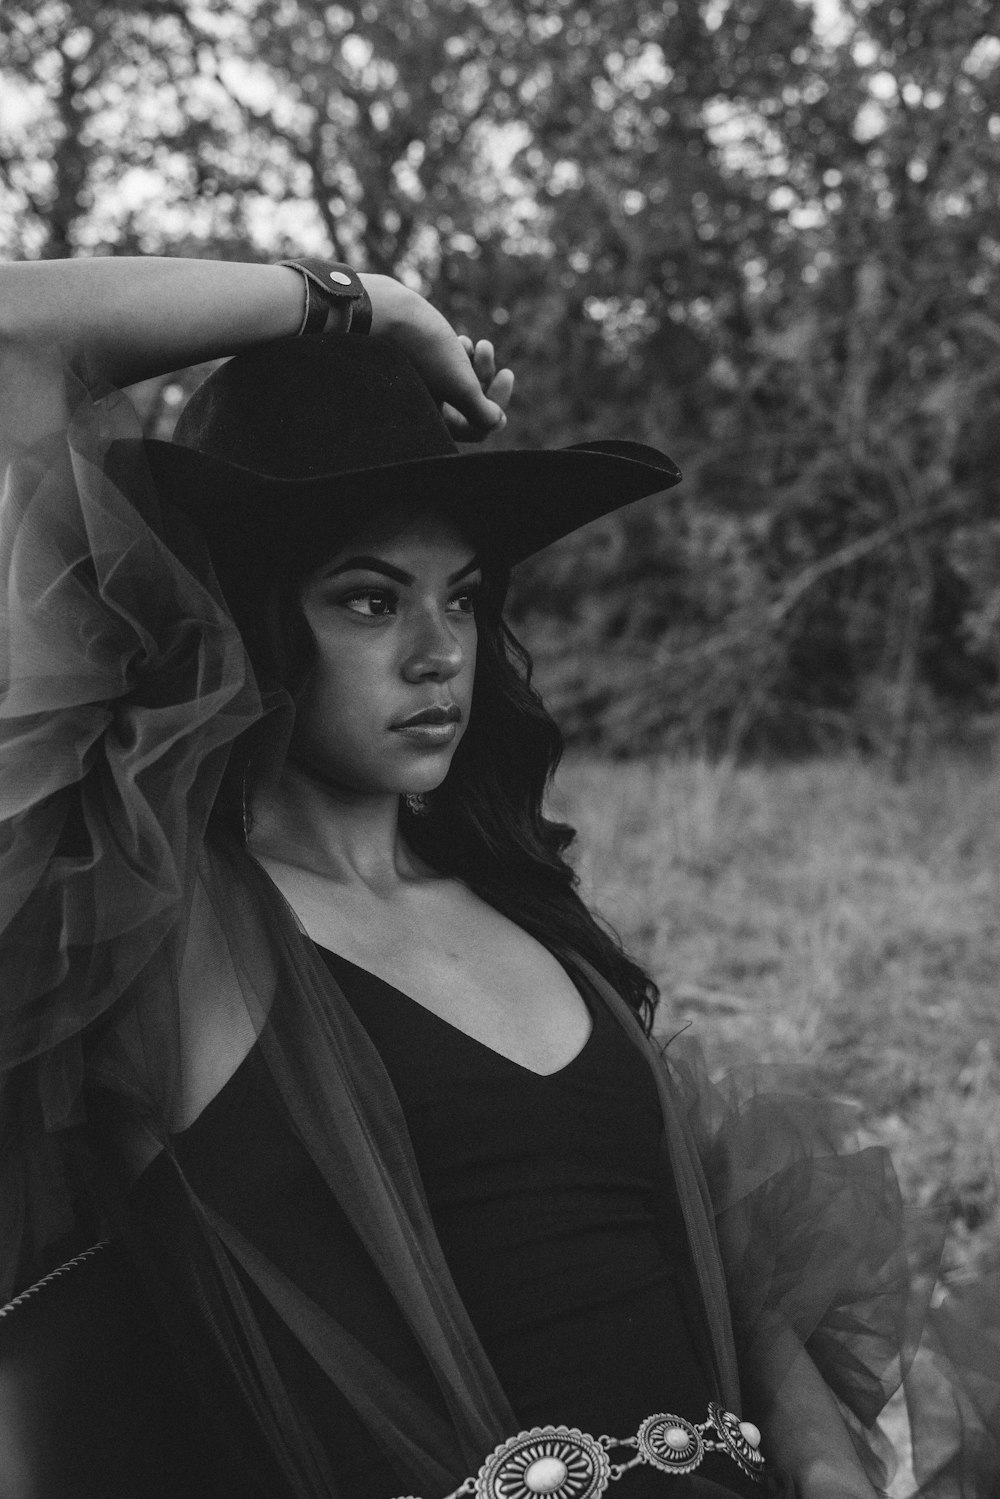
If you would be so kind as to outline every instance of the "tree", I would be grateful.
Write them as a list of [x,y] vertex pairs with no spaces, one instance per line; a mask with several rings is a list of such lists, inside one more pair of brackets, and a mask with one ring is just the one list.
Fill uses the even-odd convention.
[[602,431],[666,446],[688,475],[668,506],[647,505],[567,542],[522,572],[514,605],[571,731],[625,749],[685,737],[731,749],[747,745],[801,747],[847,738],[888,751],[901,773],[923,725],[991,707],[998,668],[987,623],[1000,611],[1000,580],[991,569],[1000,320],[995,152],[1000,130],[1000,59],[996,0],[914,0],[907,7],[845,0],[830,29],[800,0],[372,0],[354,6],[311,0],[167,0],[138,7],[90,0],[15,0],[0,13],[0,240],[14,256],[182,250],[253,259],[309,249],[410,278],[470,330],[494,329],[519,372],[521,395],[510,438],[522,444],[571,442]]

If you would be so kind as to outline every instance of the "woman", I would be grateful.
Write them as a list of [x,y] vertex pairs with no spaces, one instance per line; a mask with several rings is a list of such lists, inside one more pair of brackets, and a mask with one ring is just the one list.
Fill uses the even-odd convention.
[[[50,1262],[81,1217],[124,1242],[241,1493],[277,1496],[528,1495],[745,1495],[791,1483],[805,1499],[869,1499],[874,1489],[809,1347],[848,1409],[870,1423],[904,1328],[880,1163],[842,1177],[824,1138],[801,1150],[802,1117],[793,1100],[760,1127],[761,1102],[751,1099],[728,1146],[709,1126],[720,1104],[701,1095],[646,1042],[656,990],[579,902],[563,855],[571,836],[541,811],[560,743],[500,617],[510,565],[585,521],[678,481],[670,459],[630,443],[542,453],[458,454],[453,441],[501,426],[512,377],[399,283],[309,261],[276,266],[117,260],[8,266],[0,277],[4,421],[9,459],[3,541],[9,683],[3,706],[4,859],[5,1265],[12,1286]],[[234,353],[188,403],[173,443],[141,442],[118,385],[185,364]],[[705,1167],[723,1194],[712,1216]]]

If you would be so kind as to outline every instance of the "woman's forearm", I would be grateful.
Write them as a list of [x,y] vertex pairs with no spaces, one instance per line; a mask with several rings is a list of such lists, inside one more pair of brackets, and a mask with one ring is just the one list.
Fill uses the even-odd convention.
[[793,1478],[800,1499],[877,1499],[877,1492],[864,1470],[834,1396],[799,1340],[784,1323],[772,1323],[748,1362],[746,1371],[753,1410],[760,1410],[764,1457]]
[[[62,369],[68,361],[84,360],[87,376],[119,387],[203,361],[225,357],[299,331],[305,296],[302,274],[288,267],[225,261],[156,257],[105,257],[0,264],[0,429],[28,442],[57,426]],[[374,274],[361,277],[372,302],[371,336],[392,340],[407,353],[439,402],[454,436],[477,441],[502,424],[513,381],[510,371],[495,371],[492,346],[463,343],[445,318],[417,293],[389,276]],[[333,310],[327,327],[335,330],[338,311]]]
[[92,372],[119,386],[196,363],[240,352],[259,343],[296,333],[303,314],[304,292],[301,274],[287,267],[196,259],[151,257],[104,257],[75,260],[24,262],[0,265],[0,337],[7,348],[58,346],[64,359],[86,354]]
[[795,1480],[797,1493],[804,1499],[877,1499],[877,1493],[862,1466],[835,1400],[806,1352],[802,1350],[776,1394],[764,1426],[766,1455]]

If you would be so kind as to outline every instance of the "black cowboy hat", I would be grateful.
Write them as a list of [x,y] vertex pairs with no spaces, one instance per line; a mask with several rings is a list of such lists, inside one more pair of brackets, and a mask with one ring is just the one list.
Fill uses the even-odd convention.
[[173,441],[147,440],[144,447],[158,489],[196,522],[213,552],[231,563],[242,554],[256,566],[291,554],[316,553],[387,500],[442,505],[477,544],[511,565],[607,512],[676,485],[682,476],[672,461],[654,448],[631,442],[603,441],[552,450],[460,451],[448,432],[434,398],[406,356],[389,342],[342,338],[323,340],[284,339],[237,356],[217,368],[192,395],[180,416]]

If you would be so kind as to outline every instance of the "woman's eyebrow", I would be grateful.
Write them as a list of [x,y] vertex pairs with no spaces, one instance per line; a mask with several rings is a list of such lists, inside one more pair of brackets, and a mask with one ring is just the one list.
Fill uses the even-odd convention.
[[[378,557],[367,555],[359,555],[347,559],[329,570],[324,576],[331,578],[345,572],[359,570],[379,573],[406,587],[415,581],[415,576]],[[448,577],[447,582],[451,585],[466,577],[481,566],[478,556],[474,556],[457,571]]]
[[448,577],[447,581],[449,585],[454,584],[481,568],[481,561],[478,555],[474,555],[463,567]]
[[333,577],[345,572],[360,570],[380,573],[403,585],[408,585],[414,582],[413,575],[377,557],[365,555],[359,555],[350,558],[328,570],[326,577]]

